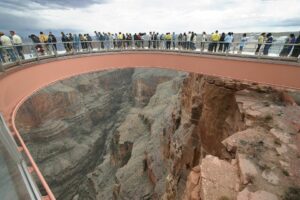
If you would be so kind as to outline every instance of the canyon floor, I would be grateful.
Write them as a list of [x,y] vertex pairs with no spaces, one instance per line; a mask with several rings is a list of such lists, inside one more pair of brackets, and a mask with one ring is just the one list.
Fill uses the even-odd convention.
[[58,200],[128,200],[153,199],[172,200],[176,199],[191,200],[300,200],[300,92],[290,89],[276,88],[264,85],[171,70],[146,68],[142,69],[133,69],[113,70],[86,74],[57,82],[35,93],[22,105],[17,115],[16,124],[40,169]]

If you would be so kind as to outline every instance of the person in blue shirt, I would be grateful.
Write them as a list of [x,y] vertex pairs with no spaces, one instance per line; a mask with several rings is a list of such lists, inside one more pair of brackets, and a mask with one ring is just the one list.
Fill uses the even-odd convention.
[[176,45],[175,44],[176,39],[176,35],[175,32],[173,32],[172,37],[173,48],[174,50]]
[[268,33],[266,37],[267,37],[267,38],[263,51],[263,55],[268,55],[270,47],[272,46],[273,38],[272,34],[270,33]]
[[80,39],[78,35],[76,34],[72,35],[74,36],[73,43],[74,50],[77,52],[79,52],[80,48],[79,46],[80,42]]
[[233,41],[233,37],[231,32],[230,32],[225,36],[224,43],[224,47],[223,52],[229,51],[230,47],[230,45],[232,42]]
[[247,36],[246,38],[246,33],[244,33],[240,41],[239,52],[240,53],[242,53],[243,49],[246,44],[246,43],[248,40]]

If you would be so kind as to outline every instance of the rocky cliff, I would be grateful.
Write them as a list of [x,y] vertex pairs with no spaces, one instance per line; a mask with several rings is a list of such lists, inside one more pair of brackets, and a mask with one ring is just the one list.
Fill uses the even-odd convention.
[[116,199],[200,199],[204,200],[235,199],[284,199],[291,189],[296,196],[299,191],[300,181],[299,163],[300,125],[300,109],[295,98],[300,93],[291,90],[285,91],[260,85],[219,78],[160,69],[125,69],[87,74],[61,81],[37,92],[22,105],[17,115],[17,126],[37,163],[58,199]]

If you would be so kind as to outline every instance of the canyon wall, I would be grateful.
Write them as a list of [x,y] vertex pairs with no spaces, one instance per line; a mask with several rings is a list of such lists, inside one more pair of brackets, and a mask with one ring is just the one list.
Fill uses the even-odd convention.
[[[299,163],[297,142],[299,138],[300,109],[293,97],[299,95],[297,91],[283,91],[265,86],[183,72],[149,68],[147,69],[134,69],[116,70],[86,74],[58,82],[36,93],[23,104],[17,114],[17,126],[48,183],[58,199],[102,199],[194,199],[212,200],[227,199],[250,199],[260,195],[274,198],[281,197],[290,188],[299,187]],[[284,135],[289,140],[280,141]],[[282,184],[273,180],[284,180]]]

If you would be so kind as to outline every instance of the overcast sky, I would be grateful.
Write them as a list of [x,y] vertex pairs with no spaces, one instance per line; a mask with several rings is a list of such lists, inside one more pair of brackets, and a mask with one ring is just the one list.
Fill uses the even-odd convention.
[[258,32],[263,31],[270,32],[293,31],[300,31],[300,4],[299,0],[0,0],[0,16],[1,20],[0,27],[1,31],[15,30],[20,34],[37,33],[40,31],[47,31],[51,30],[55,32],[59,31],[92,33],[94,30],[108,32],[146,32],[155,30],[161,32],[176,31],[174,32],[193,31],[200,32],[204,31],[211,32],[217,29],[220,31],[249,32]]

